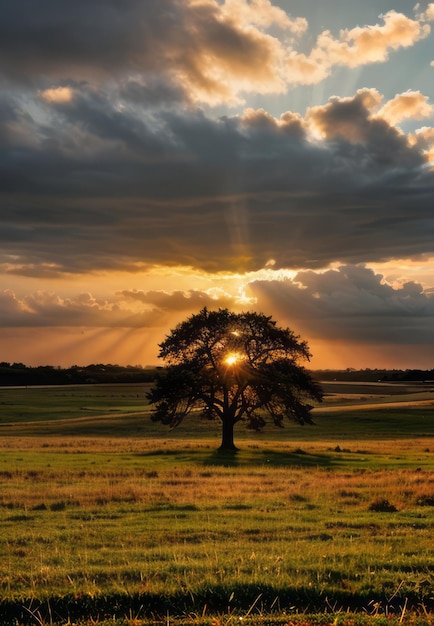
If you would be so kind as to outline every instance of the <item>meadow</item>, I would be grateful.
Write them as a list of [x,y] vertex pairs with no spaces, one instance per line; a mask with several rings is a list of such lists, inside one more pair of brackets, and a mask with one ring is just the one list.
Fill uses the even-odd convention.
[[238,428],[235,439],[241,450],[236,455],[219,454],[220,426],[194,416],[173,431],[151,421],[145,385],[94,385],[62,387],[0,389],[0,625],[5,626],[23,624],[111,624],[137,626],[144,624],[263,624],[356,626],[360,624],[434,624],[434,389],[428,385],[345,384],[325,384],[326,402],[315,410],[315,427],[289,425],[282,430],[269,426],[261,434]]

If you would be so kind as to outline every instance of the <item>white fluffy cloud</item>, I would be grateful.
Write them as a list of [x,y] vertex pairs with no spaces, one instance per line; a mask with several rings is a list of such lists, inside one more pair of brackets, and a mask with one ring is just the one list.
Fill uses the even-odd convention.
[[379,111],[379,115],[388,121],[391,125],[396,125],[405,119],[421,120],[432,116],[434,112],[434,106],[428,102],[428,97],[419,92],[409,91],[402,94],[397,94],[393,99],[388,101]]
[[384,62],[388,57],[391,51],[411,46],[428,36],[430,32],[430,25],[421,23],[418,19],[412,19],[391,9],[382,18],[384,24],[378,24],[341,30],[338,38],[333,37],[330,31],[323,32],[318,39],[317,51],[322,51],[327,57],[330,65],[338,64],[356,67],[368,63]]
[[425,17],[426,19],[430,21],[434,21],[434,3],[429,3],[426,10]]

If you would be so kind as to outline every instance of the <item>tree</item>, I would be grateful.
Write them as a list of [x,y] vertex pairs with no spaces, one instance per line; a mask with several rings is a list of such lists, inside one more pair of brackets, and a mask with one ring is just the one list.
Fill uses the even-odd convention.
[[277,327],[271,317],[251,312],[237,314],[225,309],[210,311],[205,307],[197,314],[193,315],[173,329],[160,346],[159,356],[166,364],[157,377],[154,386],[148,394],[148,399],[156,407],[151,419],[176,427],[191,411],[200,410],[207,419],[219,419],[222,425],[222,437],[220,450],[237,450],[234,443],[234,425],[243,419],[249,427],[256,430],[263,428],[267,414],[276,425],[282,427],[284,419],[288,418],[300,424],[313,423],[310,414],[312,400],[321,401],[322,397],[321,387],[298,362],[310,359],[308,345],[290,330]]

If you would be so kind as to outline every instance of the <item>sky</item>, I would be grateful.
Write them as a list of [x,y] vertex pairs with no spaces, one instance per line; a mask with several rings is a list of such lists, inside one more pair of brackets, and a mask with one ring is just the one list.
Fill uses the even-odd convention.
[[157,365],[158,345],[176,324],[205,307],[265,313],[309,342],[312,368],[434,368],[434,3],[391,0],[197,0],[16,0],[4,3],[0,25],[0,361],[64,367],[97,363]]

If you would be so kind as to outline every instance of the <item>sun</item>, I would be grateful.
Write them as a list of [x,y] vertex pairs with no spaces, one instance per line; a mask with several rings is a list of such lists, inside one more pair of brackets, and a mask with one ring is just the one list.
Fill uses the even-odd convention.
[[235,352],[231,352],[224,358],[224,362],[228,365],[231,366],[235,365],[240,362],[244,358],[242,354],[240,353]]

